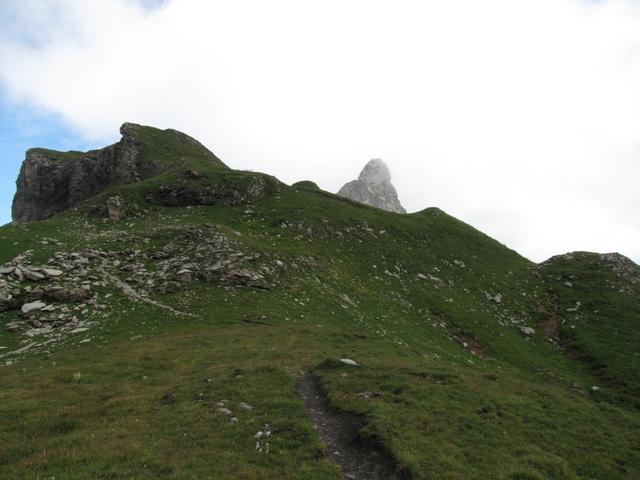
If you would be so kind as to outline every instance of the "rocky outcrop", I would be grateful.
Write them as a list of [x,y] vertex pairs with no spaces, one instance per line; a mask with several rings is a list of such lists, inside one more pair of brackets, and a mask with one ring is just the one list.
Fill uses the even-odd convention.
[[261,174],[254,174],[239,176],[230,176],[226,178],[208,178],[190,170],[181,180],[169,185],[163,185],[153,190],[148,194],[147,199],[152,204],[172,207],[179,206],[183,207],[190,206],[216,205],[231,206],[244,205],[251,201],[280,191],[281,185],[279,181],[273,177]]
[[388,211],[398,213],[407,213],[400,203],[396,190],[392,184],[390,172],[386,164],[380,159],[373,159],[366,164],[361,172],[358,179],[350,182],[346,184],[339,190],[338,195],[364,204],[370,205]]
[[33,149],[28,151],[17,181],[17,191],[13,201],[12,212],[13,222],[20,223],[45,219],[70,208],[114,184],[127,184],[147,179],[163,171],[164,166],[161,162],[147,158],[142,154],[143,146],[137,137],[138,125],[126,123],[121,128],[122,139],[117,143],[106,148],[85,153],[79,152],[58,152],[42,149]]

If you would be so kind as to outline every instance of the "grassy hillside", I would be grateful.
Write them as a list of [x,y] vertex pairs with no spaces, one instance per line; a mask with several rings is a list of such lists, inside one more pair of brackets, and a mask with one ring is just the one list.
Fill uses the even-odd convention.
[[[35,267],[45,265],[63,272],[59,278],[20,282],[4,274],[20,303],[42,297],[55,310],[22,315],[18,305],[0,315],[0,469],[7,478],[94,478],[344,479],[320,440],[295,386],[303,371],[315,373],[335,409],[364,415],[361,437],[375,441],[394,459],[399,479],[628,479],[640,477],[638,386],[638,295],[632,274],[623,274],[592,256],[537,266],[480,232],[436,208],[405,216],[388,213],[333,196],[307,181],[289,187],[264,174],[232,171],[177,132],[140,128],[146,155],[175,162],[165,173],[146,182],[112,188],[78,207],[48,221],[0,228],[0,263]],[[116,221],[98,217],[95,209],[115,194],[122,198],[126,217]],[[77,302],[53,299],[56,284],[65,292],[81,286],[90,298]],[[269,447],[255,434],[269,430]],[[360,366],[345,365],[340,358],[354,359]]]

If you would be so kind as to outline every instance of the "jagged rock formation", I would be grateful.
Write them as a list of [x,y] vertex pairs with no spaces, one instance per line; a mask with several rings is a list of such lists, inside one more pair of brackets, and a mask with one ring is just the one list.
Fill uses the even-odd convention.
[[400,203],[396,190],[391,182],[391,174],[386,164],[380,159],[372,159],[366,165],[361,172],[358,179],[350,182],[346,184],[339,190],[338,195],[362,203],[395,213],[407,213]]
[[[164,171],[167,166],[165,161],[159,159],[153,155],[145,155],[145,143],[142,138],[149,128],[130,123],[124,123],[120,130],[122,137],[118,143],[101,149],[87,152],[60,152],[43,149],[32,149],[28,151],[17,181],[17,191],[13,202],[12,211],[13,223],[21,223],[45,219],[66,210],[99,193],[109,186],[116,184],[127,184],[146,180]],[[165,137],[188,147],[207,156],[216,157],[198,142],[185,134],[172,130],[161,131],[153,129]]]
[[77,152],[62,153],[43,149],[32,149],[28,151],[17,181],[17,189],[12,208],[13,222],[18,223],[45,219],[70,208],[103,190],[112,183],[123,184],[139,181],[160,173],[164,169],[162,163],[151,160],[144,160],[141,151],[141,145],[137,138],[136,125],[125,123],[121,128],[122,139],[117,143],[106,148],[85,153]]

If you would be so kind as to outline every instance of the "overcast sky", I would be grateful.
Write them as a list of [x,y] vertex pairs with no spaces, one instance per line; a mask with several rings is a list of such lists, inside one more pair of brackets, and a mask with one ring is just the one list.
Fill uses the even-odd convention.
[[254,0],[3,0],[0,4],[0,222],[8,221],[13,187],[26,147],[45,146],[62,149],[95,148],[117,140],[119,124],[129,121],[185,131],[200,140],[232,167],[272,173],[287,183],[309,178],[333,193],[356,175],[369,158],[382,157],[389,165],[403,205],[412,212],[434,205],[482,230],[535,261],[572,250],[618,251],[640,261],[640,2],[634,0],[450,0],[444,1],[362,0]]

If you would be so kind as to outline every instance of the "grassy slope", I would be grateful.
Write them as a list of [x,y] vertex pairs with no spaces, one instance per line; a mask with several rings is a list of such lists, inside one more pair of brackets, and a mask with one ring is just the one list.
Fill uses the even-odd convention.
[[26,153],[37,153],[42,154],[50,158],[60,160],[70,160],[81,156],[85,152],[75,151],[70,151],[64,152],[42,148],[32,148]]
[[[41,262],[58,249],[77,249],[88,244],[112,249],[124,245],[142,249],[160,246],[164,237],[149,235],[154,229],[211,223],[240,233],[245,250],[283,259],[285,266],[272,290],[262,291],[197,283],[178,293],[156,298],[197,315],[193,318],[177,317],[115,294],[109,301],[109,318],[84,335],[71,336],[65,343],[0,368],[0,469],[11,478],[244,478],[339,479],[339,471],[322,456],[321,446],[294,388],[300,370],[315,370],[335,406],[367,415],[366,434],[377,438],[414,478],[522,479],[633,478],[640,476],[640,456],[637,440],[640,416],[618,384],[605,382],[582,362],[572,360],[540,334],[538,306],[566,295],[535,274],[531,263],[483,234],[435,208],[402,217],[340,199],[303,183],[263,198],[250,205],[162,208],[146,204],[147,192],[167,183],[184,182],[184,169],[195,169],[213,184],[235,180],[240,185],[248,174],[230,171],[180,138],[143,128],[147,155],[177,162],[164,174],[145,183],[110,189],[140,206],[141,216],[111,223],[85,216],[85,206],[45,222],[0,229],[0,263],[30,248]],[[632,354],[628,329],[625,338],[596,330],[579,330],[595,355]],[[253,435],[267,423],[275,431],[269,455],[256,453]],[[226,399],[240,419],[234,424],[215,410],[219,400]],[[1,329],[0,346],[19,347],[20,336]],[[615,374],[637,379],[637,371],[616,360]],[[483,353],[475,355],[460,344],[472,336]],[[353,369],[334,362],[341,357],[355,358],[363,367]],[[56,237],[65,247],[42,246],[41,237]],[[594,280],[582,296],[598,295],[600,284]],[[537,329],[533,339],[521,335],[520,325]],[[637,312],[638,304],[625,298],[622,309]],[[241,400],[257,407],[249,413],[236,408]],[[16,314],[0,314],[0,324],[10,321]],[[591,385],[602,385],[602,392],[590,393]],[[500,304],[487,298],[502,295]]]
[[[575,254],[571,260],[562,257],[543,269],[549,290],[556,299],[558,311],[562,313],[565,322],[560,329],[567,348],[572,356],[586,365],[601,384],[606,386],[608,391],[618,401],[627,402],[640,411],[640,355],[638,351],[640,326],[640,312],[638,305],[640,286],[623,281],[609,268],[603,267],[599,255],[587,253]],[[574,313],[575,305],[580,305]]]

